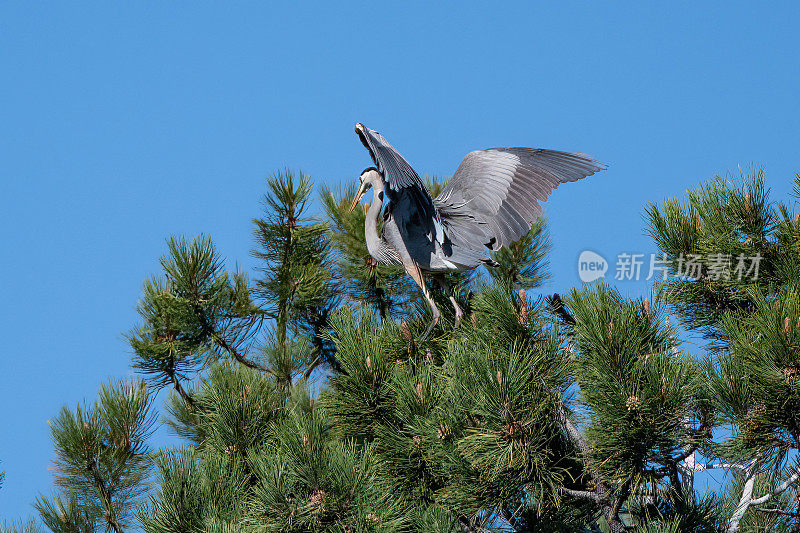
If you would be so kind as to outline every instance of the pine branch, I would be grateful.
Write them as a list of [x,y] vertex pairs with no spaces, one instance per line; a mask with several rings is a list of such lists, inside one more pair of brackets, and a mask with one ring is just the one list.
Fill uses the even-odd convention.
[[122,529],[112,505],[112,492],[103,478],[97,470],[96,461],[95,457],[90,457],[87,462],[87,470],[92,479],[100,497],[100,500],[104,510],[105,519],[109,526],[117,533],[122,533]]
[[524,525],[520,523],[511,511],[509,510],[506,501],[501,506],[501,511],[504,518],[515,531],[524,531]]
[[249,368],[276,375],[274,370],[263,366],[248,359],[238,352],[239,351],[213,330],[209,329],[208,332],[212,339],[239,363]]
[[581,458],[590,466],[586,470],[595,483],[596,491],[586,491],[570,489],[562,486],[562,491],[571,496],[581,500],[591,501],[600,505],[603,509],[613,533],[617,533],[627,530],[618,515],[621,506],[627,498],[630,485],[627,481],[612,499],[612,492],[604,480],[599,477],[598,470],[591,466],[594,460],[586,442],[583,436],[571,420],[563,403],[559,403],[559,414],[561,421],[573,443],[581,453]]
[[99,520],[116,533],[121,533],[126,519],[132,512],[144,490],[149,470],[149,449],[146,442],[155,421],[151,411],[152,401],[143,382],[133,383],[120,382],[114,386],[102,386],[97,402],[89,408],[77,407],[74,412],[65,407],[51,423],[51,433],[56,448],[55,473],[55,484],[62,488],[67,498],[67,505],[57,496],[52,503],[41,498],[36,504],[45,521],[54,525],[59,524],[57,531],[68,524],[95,523]]
[[734,463],[694,463],[690,465],[687,465],[687,470],[688,469],[694,472],[700,472],[715,469],[733,470],[733,469],[742,471],[746,470],[746,467],[740,464]]
[[191,408],[195,407],[195,403],[194,400],[189,393],[185,390],[176,374],[173,372],[169,374],[172,380],[174,388],[176,391]]

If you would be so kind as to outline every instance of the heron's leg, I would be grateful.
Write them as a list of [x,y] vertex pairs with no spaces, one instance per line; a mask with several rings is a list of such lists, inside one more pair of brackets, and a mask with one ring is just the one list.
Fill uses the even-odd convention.
[[439,272],[438,274],[434,274],[434,278],[443,290],[445,294],[454,307],[455,313],[455,327],[459,326],[463,316],[463,312],[453,295],[451,288],[447,282],[445,276]]
[[427,287],[423,278],[422,273],[418,265],[414,264],[404,264],[405,270],[419,286],[424,296],[428,302],[431,308],[433,316],[433,320],[432,321],[423,335],[420,339],[420,341],[424,340],[429,334],[434,326],[437,324],[440,317],[440,312]]

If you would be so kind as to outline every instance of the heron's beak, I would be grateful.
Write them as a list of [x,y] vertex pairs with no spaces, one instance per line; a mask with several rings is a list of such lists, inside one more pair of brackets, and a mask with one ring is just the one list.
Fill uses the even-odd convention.
[[365,193],[368,187],[368,182],[363,182],[360,186],[358,190],[350,207],[350,212],[352,212],[358,204],[361,199]]

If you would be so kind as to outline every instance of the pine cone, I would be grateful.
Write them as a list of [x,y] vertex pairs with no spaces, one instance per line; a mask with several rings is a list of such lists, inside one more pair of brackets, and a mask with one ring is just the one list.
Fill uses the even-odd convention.
[[795,386],[797,383],[797,368],[794,364],[790,364],[790,365],[783,368],[782,371],[783,377],[785,382],[791,386]]
[[634,411],[638,411],[641,405],[639,398],[635,395],[629,397],[626,401],[626,406],[629,412]]
[[521,440],[525,435],[524,428],[524,424],[519,421],[515,420],[511,422],[506,424],[502,428],[500,432],[501,437],[507,441],[514,440]]
[[401,331],[404,338],[407,344],[407,348],[410,353],[413,345],[413,339],[411,331],[409,326],[406,321],[401,321]]
[[310,499],[310,503],[313,508],[318,512],[323,511],[327,496],[325,491],[318,489],[312,493]]
[[524,289],[520,289],[518,293],[519,305],[519,316],[518,320],[520,325],[527,326],[528,321],[527,316],[527,305],[526,294]]

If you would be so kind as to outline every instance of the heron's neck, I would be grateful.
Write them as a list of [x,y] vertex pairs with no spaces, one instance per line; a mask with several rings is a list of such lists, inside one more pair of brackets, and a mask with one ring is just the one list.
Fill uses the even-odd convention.
[[382,182],[376,181],[373,185],[373,200],[368,209],[365,218],[365,238],[368,250],[371,256],[380,262],[384,263],[390,261],[389,255],[388,246],[378,233],[377,225],[383,202],[384,188]]

